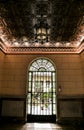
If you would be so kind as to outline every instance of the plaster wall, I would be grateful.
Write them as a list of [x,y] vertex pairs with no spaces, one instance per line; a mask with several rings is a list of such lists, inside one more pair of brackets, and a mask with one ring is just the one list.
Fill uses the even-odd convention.
[[1,60],[0,67],[0,95],[26,95],[27,78],[27,74],[28,68],[31,62],[37,58],[43,57],[46,58],[50,59],[54,64],[56,67],[57,85],[57,90],[61,85],[61,92],[57,94],[66,95],[79,95],[84,94],[84,58],[84,52],[82,52],[82,54],[46,54],[28,54],[20,55],[22,54],[10,55],[6,55],[2,52],[0,50],[0,62]]
[[83,87],[84,85],[84,51],[83,51],[80,56],[81,56],[81,62],[82,68],[83,80]]

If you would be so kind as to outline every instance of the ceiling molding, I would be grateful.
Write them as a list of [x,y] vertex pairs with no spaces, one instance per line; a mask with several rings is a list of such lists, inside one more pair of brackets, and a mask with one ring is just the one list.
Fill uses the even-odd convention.
[[9,54],[17,54],[15,53],[20,54],[77,54],[81,53],[84,49],[84,43],[82,44],[78,47],[72,47],[74,48],[69,47],[65,48],[66,47],[58,47],[60,48],[56,47],[55,48],[53,47],[49,48],[51,47],[6,47],[2,44],[0,44],[0,48],[4,53]]

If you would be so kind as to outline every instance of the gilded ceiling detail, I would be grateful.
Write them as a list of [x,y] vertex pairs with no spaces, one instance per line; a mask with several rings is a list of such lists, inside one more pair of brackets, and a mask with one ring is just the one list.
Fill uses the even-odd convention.
[[[34,0],[29,1],[27,0],[0,0],[0,49],[1,49],[6,53],[32,53],[79,53],[84,50],[84,1],[82,0]],[[35,38],[34,29],[34,25],[36,17],[40,18],[39,17],[39,15],[43,16],[43,18],[46,18],[47,16],[47,20],[46,20],[50,28],[49,41],[42,44],[42,43],[36,41]],[[43,2],[43,4],[39,4],[42,2]]]

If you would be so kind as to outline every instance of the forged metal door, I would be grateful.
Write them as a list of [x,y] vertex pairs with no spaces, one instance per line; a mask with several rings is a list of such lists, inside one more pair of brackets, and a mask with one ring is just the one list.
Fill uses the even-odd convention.
[[38,60],[33,63],[32,64],[29,71],[28,89],[27,100],[27,116],[28,114],[27,120],[30,121],[51,121],[49,122],[56,120],[56,91],[55,87],[56,89],[55,76],[55,72],[54,68],[50,62],[46,60],[42,59],[40,59]]

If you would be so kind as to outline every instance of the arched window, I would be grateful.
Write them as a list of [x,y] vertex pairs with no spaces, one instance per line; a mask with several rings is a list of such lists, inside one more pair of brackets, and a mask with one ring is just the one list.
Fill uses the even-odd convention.
[[27,103],[27,114],[30,115],[56,115],[56,84],[55,69],[54,65],[47,59],[41,58],[39,59],[37,59],[33,62],[31,64],[29,68],[28,75],[29,79],[28,77],[28,83],[27,86],[28,84]]

